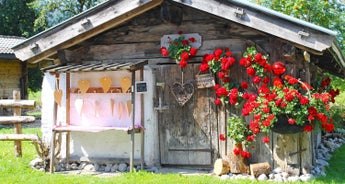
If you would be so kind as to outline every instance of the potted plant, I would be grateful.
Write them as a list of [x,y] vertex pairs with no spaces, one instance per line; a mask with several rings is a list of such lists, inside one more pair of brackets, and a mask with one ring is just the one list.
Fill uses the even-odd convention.
[[175,59],[176,63],[180,65],[181,68],[185,68],[187,65],[190,58],[195,56],[197,54],[197,50],[194,46],[193,48],[190,43],[194,43],[197,40],[193,37],[186,39],[182,31],[178,31],[179,36],[175,39],[170,41],[169,46],[168,48],[164,47],[164,46],[160,48],[160,52],[164,57],[169,56]]

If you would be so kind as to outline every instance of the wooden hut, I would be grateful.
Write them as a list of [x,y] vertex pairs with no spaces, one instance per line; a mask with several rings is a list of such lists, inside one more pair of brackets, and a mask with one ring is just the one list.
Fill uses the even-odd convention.
[[[135,109],[140,111],[138,123],[145,127],[145,131],[131,139],[121,132],[108,131],[94,134],[72,132],[66,135],[69,144],[62,144],[68,153],[61,152],[60,158],[67,157],[70,151],[72,157],[77,159],[116,158],[128,158],[131,151],[135,159],[142,155],[146,165],[210,167],[217,158],[224,157],[231,151],[231,143],[218,141],[219,134],[226,132],[226,121],[229,113],[214,105],[214,92],[212,88],[197,88],[195,82],[203,54],[212,52],[216,48],[229,47],[238,60],[247,46],[253,44],[269,55],[272,61],[279,60],[284,61],[294,76],[303,78],[308,81],[316,72],[329,72],[341,77],[345,76],[345,60],[335,40],[335,32],[276,12],[259,6],[237,0],[230,1],[212,0],[121,0],[119,1],[107,1],[27,40],[14,48],[17,57],[30,63],[36,63],[48,58],[55,61],[55,65],[44,69],[45,75],[43,86],[42,129],[47,141],[51,141],[52,129],[57,125],[69,125],[80,117],[72,111],[75,107],[73,96],[78,99],[78,92],[72,90],[78,87],[78,81],[85,79],[89,80],[91,90],[87,94],[104,97],[97,97],[100,101],[113,99],[111,92],[105,94],[97,89],[101,87],[98,81],[101,77],[111,77],[112,81],[111,88],[120,87],[119,79],[124,75],[131,78],[132,93],[136,83],[143,83],[144,93],[140,93],[140,105]],[[269,162],[274,168],[292,166],[300,171],[304,169],[309,173],[315,157],[316,137],[311,134],[304,133],[290,136],[275,134],[272,143],[268,145],[258,143],[252,147],[253,156],[250,163]],[[165,39],[172,37],[181,29],[184,33],[198,38],[199,46],[197,55],[187,66],[183,75],[173,59],[161,56],[159,50],[164,44]],[[145,62],[138,68],[137,79],[130,74],[119,74],[117,65],[129,67],[137,63]],[[183,92],[183,106],[173,91],[175,83],[180,83],[179,89],[190,88]],[[239,67],[233,75],[235,79],[245,78],[245,71]],[[62,97],[58,106],[52,97],[57,90],[61,90]],[[101,107],[109,116],[111,106],[100,103]],[[310,62],[304,62],[303,52],[310,55]],[[191,81],[192,87],[181,85],[181,81]],[[131,142],[142,143],[142,147],[138,146],[130,147]],[[98,112],[93,110],[88,111],[92,117],[96,117]],[[131,120],[125,125],[130,128]],[[95,120],[92,124],[102,123]],[[92,95],[89,99],[95,99]]]
[[21,91],[22,96],[23,100],[27,98],[27,69],[26,62],[22,62],[18,59],[16,57],[13,50],[11,48],[16,45],[25,40],[25,38],[12,36],[8,36],[0,35],[0,98],[5,99],[12,98],[12,92],[15,90]]

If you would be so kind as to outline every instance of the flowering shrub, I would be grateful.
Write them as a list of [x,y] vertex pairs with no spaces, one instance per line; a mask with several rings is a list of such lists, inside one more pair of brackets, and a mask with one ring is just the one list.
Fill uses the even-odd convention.
[[193,37],[186,39],[185,38],[182,33],[182,31],[179,31],[179,37],[171,41],[170,40],[169,46],[168,48],[164,47],[161,47],[160,52],[162,55],[163,56],[169,56],[175,59],[177,64],[179,64],[181,68],[183,68],[187,66],[188,62],[187,62],[189,59],[197,54],[197,49],[189,45],[190,43],[194,43],[196,41],[194,37]]
[[[210,71],[218,76],[220,82],[214,86],[216,96],[215,103],[217,105],[223,104],[236,106],[241,108],[242,117],[251,116],[252,118],[248,125],[240,118],[230,118],[228,122],[228,132],[227,136],[238,143],[247,143],[255,140],[256,135],[261,132],[268,133],[275,126],[277,126],[278,118],[284,115],[287,119],[286,125],[290,126],[297,125],[301,126],[303,130],[308,132],[312,131],[315,126],[320,125],[324,131],[330,132],[334,130],[333,120],[330,114],[330,105],[334,101],[334,97],[339,94],[339,90],[335,90],[330,87],[330,78],[321,79],[321,85],[312,87],[311,85],[301,81],[295,77],[285,74],[286,70],[283,63],[277,62],[270,64],[268,58],[257,51],[255,47],[248,47],[242,58],[239,60],[239,64],[244,68],[252,83],[251,90],[255,92],[249,92],[249,86],[247,82],[243,81],[236,82],[231,80],[229,76],[230,70],[236,61],[231,55],[229,49],[222,50],[217,48],[212,54],[205,54],[200,69],[201,72]],[[265,144],[269,142],[269,136],[264,136],[262,140]]]

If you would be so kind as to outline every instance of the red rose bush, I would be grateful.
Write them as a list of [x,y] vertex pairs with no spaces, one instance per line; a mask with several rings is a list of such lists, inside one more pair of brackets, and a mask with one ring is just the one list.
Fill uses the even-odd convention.
[[[241,109],[241,116],[230,116],[228,123],[227,137],[231,138],[237,143],[242,143],[246,144],[255,140],[256,136],[260,133],[269,133],[272,129],[279,128],[278,119],[285,116],[284,126],[299,126],[302,131],[310,132],[317,126],[321,127],[323,131],[330,132],[334,130],[333,120],[330,113],[330,107],[339,91],[331,88],[330,81],[328,77],[321,80],[321,85],[312,87],[311,85],[285,73],[286,69],[284,64],[278,61],[270,64],[268,57],[258,52],[255,47],[248,47],[239,61],[239,65],[243,67],[250,81],[235,81],[230,78],[231,67],[237,62],[229,49],[216,49],[213,53],[204,55],[200,69],[201,73],[210,71],[218,77],[219,81],[214,87],[216,96],[215,101],[216,105],[234,106]],[[267,144],[270,140],[268,136],[264,136],[261,141]],[[249,122],[243,121],[244,117],[249,117]],[[240,154],[238,149],[233,151]],[[245,157],[251,154],[244,153]],[[226,139],[225,134],[221,140]]]

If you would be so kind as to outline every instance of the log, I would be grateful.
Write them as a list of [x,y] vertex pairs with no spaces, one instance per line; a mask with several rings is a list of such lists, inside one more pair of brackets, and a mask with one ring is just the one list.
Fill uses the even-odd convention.
[[214,164],[214,173],[219,176],[219,175],[228,174],[230,171],[229,163],[225,160],[221,159],[217,159]]
[[31,116],[0,116],[0,124],[15,124],[30,123],[34,123],[35,121],[35,117]]
[[231,172],[232,173],[236,174],[245,173],[249,173],[249,166],[244,158],[240,157],[242,156],[240,155],[229,154],[226,159],[228,160]]
[[36,141],[38,140],[38,136],[34,134],[0,134],[0,141]]
[[33,100],[19,100],[8,99],[4,100],[0,100],[0,108],[34,108],[35,106],[35,101]]
[[264,162],[262,163],[250,164],[250,172],[252,176],[257,177],[262,174],[264,174],[268,175],[270,172],[271,168],[269,163],[268,162]]

